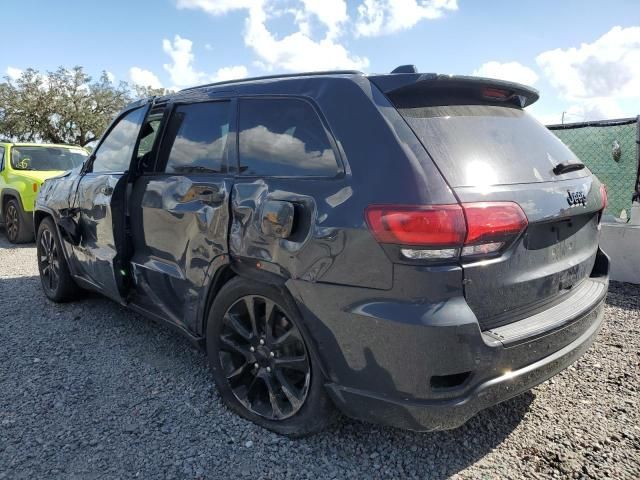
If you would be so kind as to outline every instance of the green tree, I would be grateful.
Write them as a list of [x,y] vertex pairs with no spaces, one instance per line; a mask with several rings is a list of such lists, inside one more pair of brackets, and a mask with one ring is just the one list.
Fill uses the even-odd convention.
[[6,78],[6,82],[0,84],[0,136],[22,141],[36,141],[74,144],[84,146],[98,139],[118,111],[140,94],[155,93],[149,89],[137,89],[133,92],[125,81],[115,86],[105,71],[96,82],[79,67],[68,69],[61,67],[56,71],[43,74],[34,69],[27,69],[16,81]]

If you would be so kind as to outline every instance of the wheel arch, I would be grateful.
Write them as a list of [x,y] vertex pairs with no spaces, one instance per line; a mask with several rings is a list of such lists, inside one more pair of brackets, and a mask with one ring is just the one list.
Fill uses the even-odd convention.
[[229,263],[225,263],[217,268],[206,289],[206,293],[204,297],[204,303],[201,309],[200,332],[198,332],[202,337],[204,339],[203,346],[206,345],[206,331],[209,311],[213,302],[224,285],[238,275],[234,270]]
[[4,210],[6,203],[10,200],[16,200],[19,204],[20,208],[24,211],[24,207],[20,193],[16,190],[11,188],[4,188],[0,197],[0,212],[4,215]]
[[46,211],[39,209],[38,209],[34,211],[34,231],[37,232],[39,228],[40,225],[44,219],[48,217],[52,218],[53,221],[57,228],[57,224],[53,215],[51,212]]
[[282,289],[286,294],[291,295],[286,286],[286,278],[280,276],[260,269],[235,259],[230,259],[228,255],[220,255],[220,260],[223,264],[218,264],[216,269],[216,261],[212,262],[211,270],[215,270],[214,275],[208,275],[212,278],[206,291],[205,300],[201,308],[200,334],[206,339],[206,331],[209,311],[215,299],[222,288],[232,279],[236,277],[242,277],[269,285],[274,285]]
[[55,228],[55,233],[60,241],[62,253],[69,268],[72,275],[75,277],[76,271],[73,264],[70,260],[70,254],[60,232],[60,228],[58,224],[57,217],[52,210],[38,206],[34,211],[33,221],[34,219],[34,232],[36,240],[38,231],[41,224],[46,218],[51,218],[52,221]]

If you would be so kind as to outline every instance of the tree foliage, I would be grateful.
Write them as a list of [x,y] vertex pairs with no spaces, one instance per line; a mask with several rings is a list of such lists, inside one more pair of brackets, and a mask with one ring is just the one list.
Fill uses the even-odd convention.
[[79,67],[68,69],[60,67],[56,72],[41,73],[34,69],[28,69],[22,73],[20,77],[14,80],[7,77],[5,82],[0,84],[0,137],[18,141],[74,144],[84,146],[98,139],[115,115],[127,104],[136,98],[167,94],[166,90],[135,86],[131,87],[125,81],[115,85],[105,72],[95,81]]

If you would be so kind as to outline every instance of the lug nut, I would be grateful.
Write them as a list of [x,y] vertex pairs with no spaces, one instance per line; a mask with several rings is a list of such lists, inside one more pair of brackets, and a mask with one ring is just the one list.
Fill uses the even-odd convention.
[[264,345],[265,343],[264,339],[260,339],[259,341],[260,345]]
[[273,351],[271,352],[270,353],[270,357],[273,357],[271,358],[275,357],[275,353]]
[[271,371],[271,367],[267,367],[266,370],[266,371],[270,373]]
[[257,363],[258,362],[254,363],[254,366],[256,369],[259,368],[259,364]]
[[251,352],[255,352],[255,348],[252,346],[251,345],[250,350]]

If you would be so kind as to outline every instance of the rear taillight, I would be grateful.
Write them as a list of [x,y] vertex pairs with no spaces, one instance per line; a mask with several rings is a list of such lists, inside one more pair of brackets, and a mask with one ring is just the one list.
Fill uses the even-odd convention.
[[604,184],[600,184],[600,188],[601,204],[601,210],[605,210],[608,205],[608,196],[607,192],[606,187]]
[[446,246],[457,245],[463,242],[466,231],[464,216],[462,210],[459,205],[439,205],[426,207],[412,206],[370,206],[366,213],[369,226],[379,242],[404,245],[417,245]]
[[401,256],[410,260],[431,260],[483,256],[499,252],[516,238],[527,227],[527,218],[518,204],[511,202],[477,202],[458,205],[410,206],[374,205],[367,208],[366,217],[370,229],[379,243],[399,246]]

